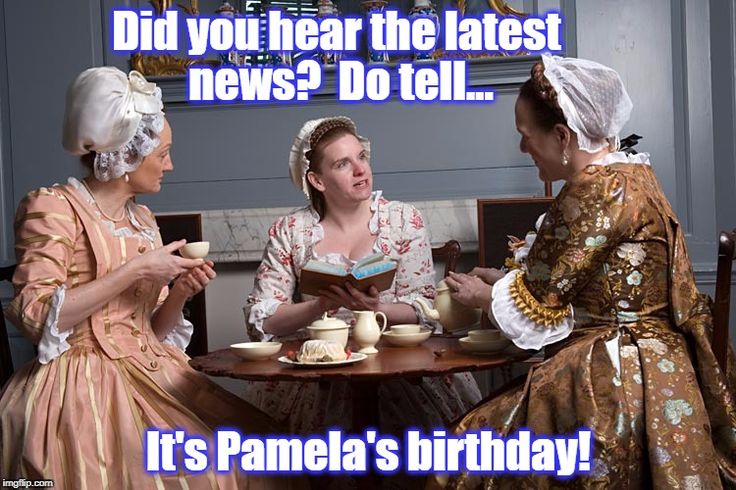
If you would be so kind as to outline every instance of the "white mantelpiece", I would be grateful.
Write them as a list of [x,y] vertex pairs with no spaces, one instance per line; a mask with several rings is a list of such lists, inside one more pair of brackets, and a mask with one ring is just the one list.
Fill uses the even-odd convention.
[[[210,241],[210,258],[216,262],[257,262],[261,259],[270,227],[277,218],[289,213],[293,208],[259,208],[252,209],[214,210],[201,212],[204,239]],[[475,200],[444,200],[412,202],[422,213],[429,231],[432,246],[438,246],[452,239],[459,241],[464,252],[477,252],[477,211]]]

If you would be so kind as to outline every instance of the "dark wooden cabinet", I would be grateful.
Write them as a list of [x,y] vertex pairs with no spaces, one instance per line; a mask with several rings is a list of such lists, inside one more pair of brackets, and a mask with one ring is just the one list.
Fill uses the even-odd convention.
[[[512,256],[508,246],[509,235],[523,239],[528,232],[534,230],[535,223],[540,215],[547,212],[553,200],[553,197],[527,197],[523,198],[483,199],[477,200],[478,227],[479,266],[500,268],[504,265],[505,259]],[[489,322],[487,316],[483,314],[482,323],[484,327],[489,327]]]
[[[202,241],[201,214],[177,214],[175,215],[157,215],[156,218],[164,245],[180,239],[185,239],[189,242]],[[189,356],[193,357],[206,354],[208,349],[205,292],[203,291],[193,297],[185,304],[184,315],[194,326],[194,332],[190,343],[186,351]]]

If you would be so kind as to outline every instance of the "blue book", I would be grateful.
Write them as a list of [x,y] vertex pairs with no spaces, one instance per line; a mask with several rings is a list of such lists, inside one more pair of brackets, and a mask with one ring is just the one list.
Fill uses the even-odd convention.
[[393,282],[397,267],[397,263],[381,253],[376,253],[357,262],[351,267],[346,267],[312,259],[302,269],[299,284],[299,292],[319,297],[319,290],[328,290],[330,285],[335,285],[343,287],[349,282],[353,287],[365,293],[374,285],[379,292],[390,288]]

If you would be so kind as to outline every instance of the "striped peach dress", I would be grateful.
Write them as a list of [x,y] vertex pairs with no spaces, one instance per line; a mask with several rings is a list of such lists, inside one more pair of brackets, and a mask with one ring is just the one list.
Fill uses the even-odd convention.
[[[209,472],[197,474],[148,474],[144,469],[143,433],[149,426],[165,430],[184,429],[187,433],[209,437],[216,426],[238,427],[243,433],[273,431],[271,420],[239,398],[221,388],[188,366],[188,356],[176,347],[160,342],[151,330],[151,313],[167,294],[166,286],[141,280],[76,326],[66,340],[69,348],[44,365],[36,358],[18,370],[7,384],[0,399],[0,473],[3,478],[54,479],[56,488],[81,489],[133,488],[148,489],[286,488],[289,482],[270,477]],[[135,221],[153,232],[147,235],[136,232],[118,235],[73,185],[69,184],[33,191],[20,203],[16,218],[16,247],[18,266],[13,280],[16,294],[6,314],[36,344],[44,335],[56,290],[62,285],[69,290],[102,276],[136,256],[162,244],[150,210],[132,202],[127,206]]]

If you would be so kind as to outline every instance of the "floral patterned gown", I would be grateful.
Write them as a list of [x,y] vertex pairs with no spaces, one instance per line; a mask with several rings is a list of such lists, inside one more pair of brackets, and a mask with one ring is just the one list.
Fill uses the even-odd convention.
[[[300,270],[312,258],[317,257],[313,247],[325,236],[317,214],[311,207],[305,207],[277,220],[269,231],[269,241],[255,279],[255,284],[244,309],[247,329],[251,339],[269,339],[273,336],[263,333],[262,324],[281,304],[305,300],[297,293]],[[416,297],[434,298],[434,271],[426,229],[419,211],[407,204],[385,200],[379,190],[373,194],[371,207],[373,214],[368,226],[377,237],[372,252],[381,252],[399,263],[393,287],[380,293],[380,300],[386,303],[401,302],[413,305],[422,323],[429,323],[416,301]],[[408,426],[418,425],[430,428],[447,425],[479,401],[480,395],[476,382],[467,372],[444,377],[427,377],[418,385],[402,380],[383,382],[379,387],[379,411],[384,431],[399,433]],[[285,421],[293,432],[300,434],[321,433],[329,426],[350,427],[352,414],[350,385],[346,382],[319,383],[276,382],[251,382],[245,398],[278,421]],[[318,258],[334,263],[351,263],[348,259],[337,253]],[[349,322],[353,320],[352,312],[341,308],[337,316]],[[307,338],[306,329],[300,329],[292,338]]]
[[540,226],[523,268],[509,272],[493,289],[492,310],[499,328],[522,348],[538,348],[544,345],[556,353],[531,369],[523,384],[477,406],[454,428],[457,433],[488,427],[507,437],[523,426],[540,435],[574,434],[583,425],[593,431],[592,473],[563,482],[551,476],[483,476],[465,474],[435,477],[429,485],[453,488],[665,488],[712,489],[736,485],[736,380],[732,353],[727,376],[718,366],[710,346],[711,318],[708,300],[696,290],[682,230],[649,165],[627,163],[624,154],[615,154],[585,169],[562,188]]
[[143,433],[149,426],[163,430],[184,429],[188,434],[208,437],[217,426],[239,427],[242,432],[279,432],[271,419],[192,369],[183,350],[192,333],[178,324],[162,343],[151,329],[150,316],[166,297],[167,286],[141,279],[73,328],[60,333],[57,327],[58,313],[63,306],[64,292],[103,276],[136,256],[162,246],[153,215],[147,208],[129,201],[125,210],[132,226],[119,227],[101,216],[89,192],[73,177],[68,185],[39,189],[28,194],[20,203],[16,218],[16,247],[18,263],[13,280],[17,294],[7,309],[8,316],[38,348],[40,356],[17,370],[0,396],[0,475],[5,478],[53,479],[57,489],[241,489],[284,488],[304,482],[269,476],[207,471],[196,474],[149,474],[144,471]]

